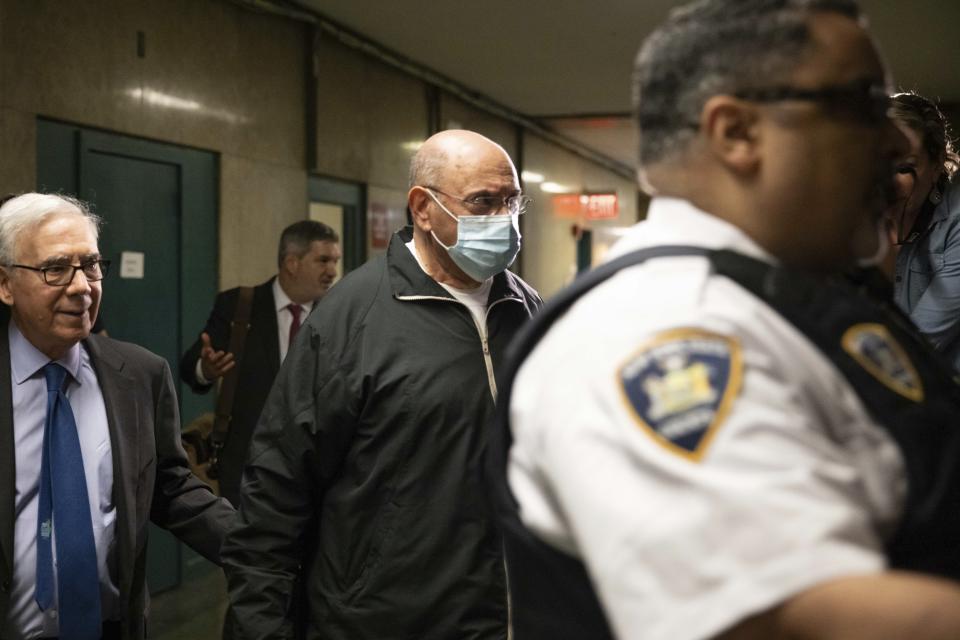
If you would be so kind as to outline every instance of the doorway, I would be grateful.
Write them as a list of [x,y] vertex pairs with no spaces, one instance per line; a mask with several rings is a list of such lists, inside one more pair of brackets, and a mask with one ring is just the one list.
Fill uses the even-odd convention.
[[309,217],[327,224],[340,234],[343,257],[339,275],[346,273],[362,265],[367,258],[366,192],[362,184],[349,182],[320,176],[310,176],[308,182]]

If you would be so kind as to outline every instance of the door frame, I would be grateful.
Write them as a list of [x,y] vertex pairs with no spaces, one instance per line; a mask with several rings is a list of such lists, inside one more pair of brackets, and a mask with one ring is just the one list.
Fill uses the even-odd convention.
[[343,254],[343,270],[344,274],[362,265],[367,260],[367,197],[365,184],[316,175],[308,175],[308,203],[319,202],[339,205],[344,208],[342,224],[343,236],[340,242]]

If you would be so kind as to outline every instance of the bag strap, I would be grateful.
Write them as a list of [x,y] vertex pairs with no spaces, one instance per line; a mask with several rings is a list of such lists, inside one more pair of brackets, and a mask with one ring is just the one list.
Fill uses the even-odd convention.
[[238,382],[240,365],[245,347],[247,335],[251,325],[249,321],[254,291],[254,287],[240,287],[234,317],[231,323],[228,351],[234,355],[234,366],[224,377],[221,384],[216,409],[213,427],[210,438],[213,450],[211,454],[210,470],[207,474],[216,478],[219,454],[227,438],[232,417],[233,402]]

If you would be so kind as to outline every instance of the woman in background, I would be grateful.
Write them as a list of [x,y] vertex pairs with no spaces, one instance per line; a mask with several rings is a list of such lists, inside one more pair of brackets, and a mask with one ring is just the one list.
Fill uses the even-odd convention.
[[910,152],[899,160],[895,168],[896,201],[886,213],[895,252],[894,289],[895,301],[931,341],[953,364],[955,368],[960,369],[960,188],[950,180],[960,164],[960,159],[954,149],[947,120],[934,103],[915,93],[901,93],[893,97],[893,115],[910,141]]

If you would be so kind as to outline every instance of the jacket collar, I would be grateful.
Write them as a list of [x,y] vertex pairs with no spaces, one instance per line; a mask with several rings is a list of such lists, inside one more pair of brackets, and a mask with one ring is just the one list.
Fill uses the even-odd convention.
[[[424,271],[405,245],[413,238],[413,226],[406,226],[393,234],[387,252],[386,260],[392,295],[396,298],[425,297],[455,299]],[[494,276],[489,297],[490,302],[506,299],[524,300],[523,290],[519,284],[519,278],[510,271],[505,271]]]

